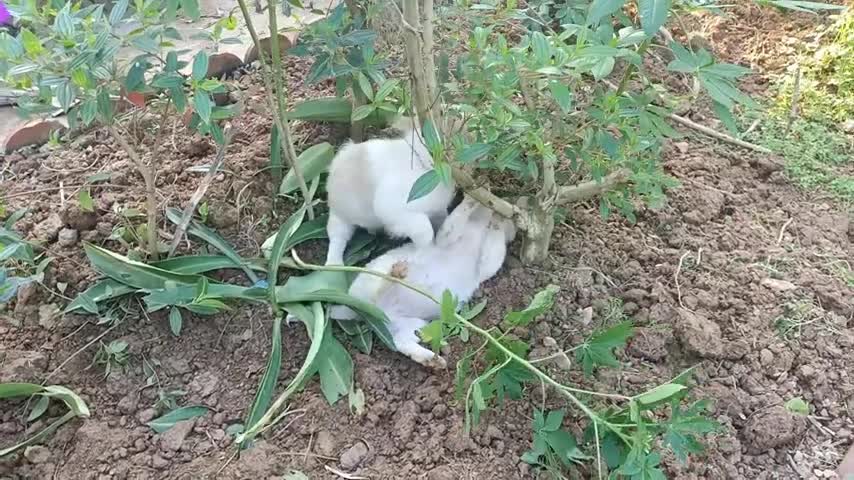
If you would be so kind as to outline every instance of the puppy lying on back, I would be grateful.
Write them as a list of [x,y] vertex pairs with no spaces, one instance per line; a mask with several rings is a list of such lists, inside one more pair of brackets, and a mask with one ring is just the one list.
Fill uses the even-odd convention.
[[410,239],[418,247],[428,247],[434,238],[434,225],[439,226],[447,215],[447,208],[454,195],[454,187],[440,184],[430,193],[411,202],[407,202],[411,188],[419,177],[433,168],[433,162],[419,131],[411,118],[400,117],[393,127],[402,133],[398,139],[374,139],[358,144],[348,143],[341,148],[331,163],[327,186],[330,213],[327,228],[329,246],[326,264],[343,264],[343,253],[357,226],[372,231],[382,229],[392,236]]
[[[424,289],[437,298],[441,298],[443,291],[447,288],[461,304],[468,301],[479,286],[497,273],[504,261],[508,244],[515,236],[515,228],[511,221],[502,218],[467,195],[463,201],[450,215],[441,227],[433,243],[423,247],[413,244],[408,244],[388,252],[369,263],[366,268],[387,274]],[[420,345],[416,331],[440,315],[440,305],[408,288],[373,275],[363,273],[358,275],[348,291],[351,295],[372,303],[384,311],[390,320],[389,329],[394,338],[397,349],[417,362],[427,366],[445,368],[445,360]],[[334,306],[330,312],[330,318],[342,320],[355,319],[356,315],[348,306]]]

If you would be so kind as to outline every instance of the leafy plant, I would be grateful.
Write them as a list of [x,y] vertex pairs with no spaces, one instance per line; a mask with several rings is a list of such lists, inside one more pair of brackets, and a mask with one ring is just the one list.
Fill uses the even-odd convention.
[[[542,3],[533,18],[529,8],[508,7],[479,17],[465,39],[466,49],[449,72],[437,72],[432,56],[420,57],[422,51],[434,51],[432,12],[419,11],[414,0],[403,2],[404,18],[414,29],[403,29],[408,43],[407,58],[413,77],[412,98],[440,179],[450,177],[442,171],[453,171],[453,178],[467,192],[502,215],[513,219],[523,234],[522,260],[529,263],[543,260],[547,254],[556,213],[561,205],[598,196],[600,211],[605,217],[616,211],[634,221],[633,197],[639,197],[654,207],[661,204],[665,188],[675,183],[660,170],[660,146],[665,138],[679,135],[667,122],[675,99],[640,67],[660,28],[667,24],[670,1],[656,0],[638,1],[639,19],[634,20],[623,12],[624,1],[597,0],[570,4]],[[732,124],[730,111],[738,105],[753,108],[755,103],[736,88],[735,82],[749,71],[740,66],[717,62],[704,50],[695,51],[673,42],[656,47],[672,49],[675,57],[667,69],[696,77],[699,86],[712,98],[715,110],[725,123]],[[517,181],[522,198],[512,203],[496,196],[474,179],[473,173],[509,176]],[[497,28],[503,18],[527,19],[520,39],[514,41]],[[479,12],[448,9],[449,14],[473,20]],[[448,78],[439,85],[436,78]]]
[[100,343],[100,346],[95,355],[93,363],[104,366],[105,378],[109,376],[111,372],[115,369],[123,370],[127,367],[130,356],[128,343],[122,340],[113,340],[108,344]]
[[[378,121],[388,114],[397,114],[399,110],[397,101],[400,85],[396,79],[387,79],[383,72],[390,64],[374,51],[374,45],[377,33],[367,28],[368,14],[353,1],[341,3],[334,7],[323,20],[313,23],[301,32],[299,44],[288,51],[291,55],[315,58],[305,80],[309,85],[328,79],[335,79],[338,97],[350,92],[352,101],[334,102],[327,100],[308,100],[296,105],[295,110],[304,112],[301,118],[314,120],[337,119],[352,123],[351,136],[355,142],[363,141],[364,120]],[[330,108],[334,108],[336,116],[330,116]],[[342,113],[348,110],[350,115],[342,118]]]
[[34,396],[39,397],[29,415],[31,422],[43,415],[47,409],[49,402],[53,399],[62,401],[69,410],[60,417],[52,421],[45,427],[27,439],[21,442],[6,448],[0,449],[0,459],[30,445],[41,443],[51,434],[64,424],[76,417],[81,418],[87,418],[91,415],[88,406],[78,394],[63,386],[58,385],[44,386],[26,383],[5,382],[0,384],[0,401],[7,401],[17,398],[30,398]]
[[0,227],[0,304],[4,304],[16,297],[19,288],[34,282],[40,283],[44,278],[44,273],[52,258],[36,254],[33,246],[12,229],[15,223],[26,214],[26,210],[22,209],[9,216]]
[[[208,54],[202,50],[189,61],[179,59],[185,53],[174,49],[172,41],[182,38],[172,25],[179,11],[197,20],[200,14],[197,0],[157,0],[131,5],[128,0],[120,0],[107,13],[105,5],[95,4],[84,7],[74,2],[59,2],[41,6],[33,2],[12,2],[9,9],[21,19],[22,28],[16,37],[0,31],[0,85],[27,91],[29,96],[19,101],[18,110],[25,115],[49,114],[57,110],[67,113],[71,127],[103,124],[145,180],[147,198],[146,215],[148,219],[146,230],[148,253],[155,259],[159,257],[157,237],[156,163],[144,161],[133,139],[122,131],[130,120],[121,113],[129,108],[160,108],[160,135],[172,106],[179,113],[190,107],[194,113],[189,124],[203,134],[209,134],[219,143],[225,142],[219,121],[234,115],[234,107],[216,106],[212,95],[226,92],[220,81],[207,78]],[[126,65],[120,64],[116,57],[119,50],[128,48],[141,52]],[[135,21],[139,26],[124,34],[122,26]],[[193,68],[189,76],[180,72],[189,64]]]

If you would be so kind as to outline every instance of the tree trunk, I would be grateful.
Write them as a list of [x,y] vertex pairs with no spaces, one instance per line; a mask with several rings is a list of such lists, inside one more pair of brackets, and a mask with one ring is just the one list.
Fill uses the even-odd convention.
[[524,227],[524,234],[521,249],[521,259],[524,264],[530,265],[542,263],[548,256],[552,234],[555,226],[553,211],[542,206],[536,198],[521,197],[518,203],[524,213],[520,220]]

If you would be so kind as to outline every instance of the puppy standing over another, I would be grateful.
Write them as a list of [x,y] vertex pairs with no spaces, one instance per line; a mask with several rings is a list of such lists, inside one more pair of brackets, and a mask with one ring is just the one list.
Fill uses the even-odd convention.
[[[511,221],[504,219],[466,195],[463,201],[450,215],[441,227],[433,243],[425,247],[408,244],[390,251],[369,263],[366,268],[391,275],[425,290],[438,299],[446,288],[450,290],[459,302],[463,303],[469,300],[479,286],[497,273],[506,258],[507,245],[515,236],[515,227]],[[422,295],[402,285],[362,272],[355,280],[349,290],[350,295],[371,302],[385,312],[390,321],[389,327],[398,351],[427,366],[445,368],[445,360],[420,344],[416,331],[440,315],[440,306]],[[356,314],[348,306],[334,306],[330,312],[330,318],[342,320],[356,319]]]
[[418,247],[424,248],[430,245],[434,237],[434,225],[439,226],[447,215],[447,208],[454,196],[454,187],[440,184],[430,193],[411,202],[407,201],[412,187],[419,177],[433,168],[433,162],[419,131],[411,118],[402,117],[392,126],[402,133],[401,137],[393,139],[374,139],[358,144],[348,143],[341,148],[332,161],[327,183],[328,199],[330,213],[327,228],[329,246],[326,264],[343,264],[343,253],[357,226],[372,231],[383,229],[392,236],[408,238]]

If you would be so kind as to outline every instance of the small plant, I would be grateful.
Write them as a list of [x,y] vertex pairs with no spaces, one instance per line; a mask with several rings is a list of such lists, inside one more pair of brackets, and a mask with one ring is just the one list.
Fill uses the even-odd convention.
[[52,258],[36,254],[33,245],[26,241],[12,229],[15,223],[26,214],[26,209],[15,212],[5,220],[0,229],[0,304],[4,304],[16,297],[19,288],[34,282],[39,283],[44,279],[44,273]]
[[[21,19],[22,27],[17,37],[0,30],[0,84],[34,93],[18,102],[18,110],[25,115],[39,115],[55,112],[54,102],[67,114],[71,127],[88,126],[96,122],[107,129],[145,180],[147,225],[145,235],[149,255],[156,260],[159,256],[157,227],[156,166],[154,160],[146,161],[136,145],[137,141],[122,131],[130,120],[121,112],[134,108],[159,108],[161,131],[172,108],[179,113],[191,107],[193,112],[190,125],[201,133],[211,135],[219,144],[225,141],[219,122],[234,115],[234,108],[215,105],[212,95],[225,92],[225,88],[219,81],[207,78],[208,54],[200,51],[192,60],[192,73],[187,77],[180,71],[191,63],[179,58],[181,53],[171,48],[173,39],[181,39],[178,31],[170,25],[175,19],[179,9],[190,17],[199,18],[198,0],[169,1],[157,0],[130,5],[128,0],[121,0],[113,5],[109,12],[100,4],[85,6],[67,1],[40,6],[32,2],[11,2],[10,9]],[[122,48],[131,48],[141,52],[126,65],[118,63],[116,54]],[[137,22],[139,27],[120,35],[120,27],[129,22]]]
[[104,377],[108,377],[113,370],[118,370],[123,371],[128,365],[130,355],[127,342],[120,340],[115,340],[107,344],[100,342],[100,346],[95,355],[93,362],[95,364],[103,366],[105,372]]

